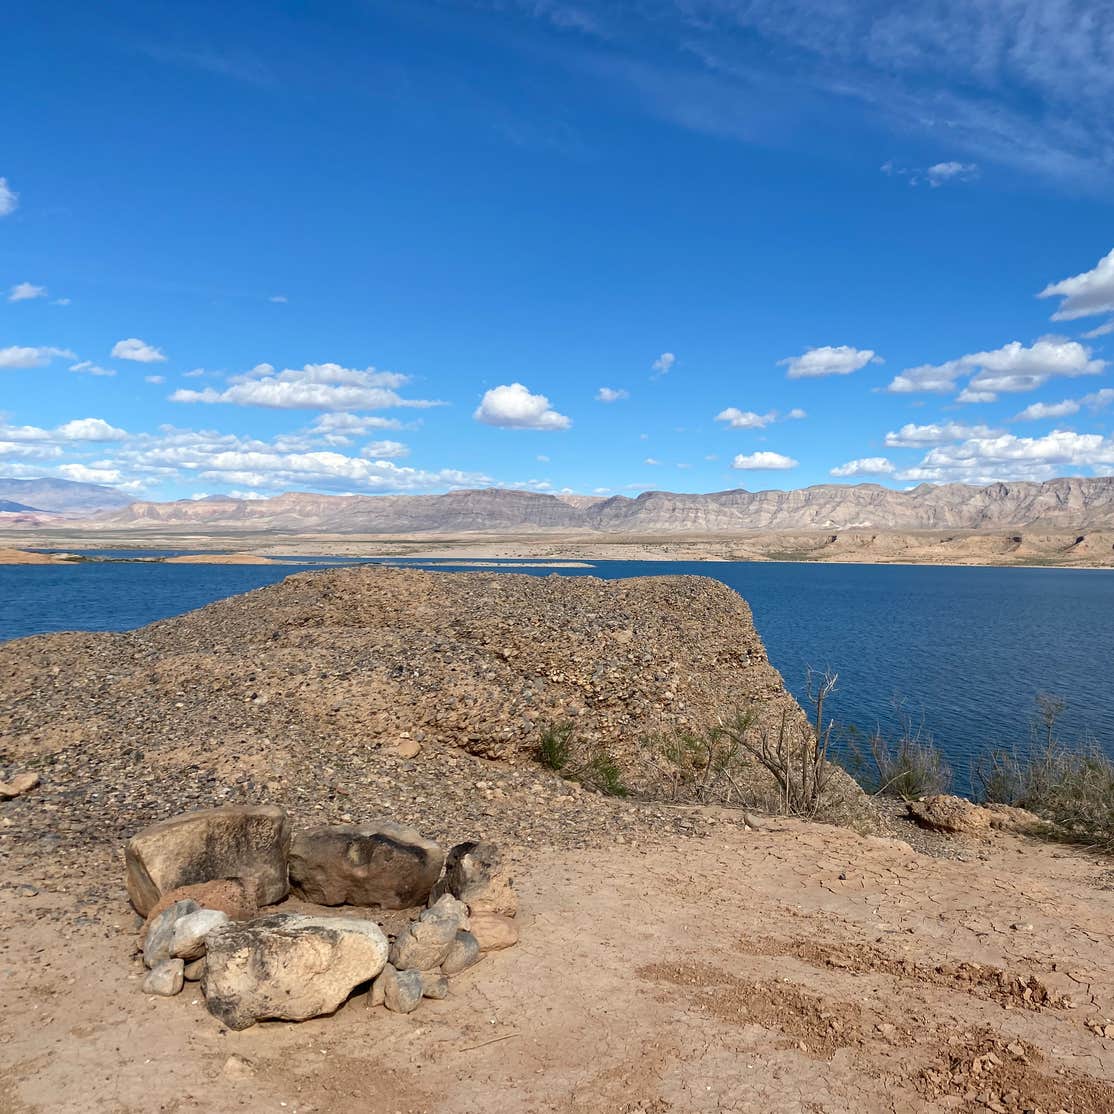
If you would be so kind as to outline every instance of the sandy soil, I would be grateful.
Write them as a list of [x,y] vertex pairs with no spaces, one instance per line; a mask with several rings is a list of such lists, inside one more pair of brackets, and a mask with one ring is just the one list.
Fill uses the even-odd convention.
[[234,565],[266,565],[276,563],[269,558],[251,553],[234,552],[236,553],[206,553],[175,556],[162,559],[162,563],[171,564],[211,564]]
[[[1114,1110],[1114,1041],[1099,1034],[1114,1011],[1114,900],[1108,868],[1084,855],[1004,834],[970,846],[964,861],[917,855],[907,844],[782,819],[750,832],[721,811],[710,837],[591,851],[532,850],[520,877],[522,942],[454,980],[452,996],[405,1017],[367,1009],[360,994],[333,1016],[301,1024],[266,1023],[240,1033],[224,1031],[191,988],[172,1000],[144,998],[119,864],[100,851],[80,861],[46,860],[0,881],[0,922],[5,925],[4,1009],[0,1015],[0,1109],[13,1113],[282,1111],[325,1114],[513,1112],[877,1112],[1041,1110],[1094,1114]],[[118,880],[107,892],[89,882],[107,875]]]
[[0,547],[0,565],[54,565],[72,563],[66,560],[64,555],[41,553],[15,548]]

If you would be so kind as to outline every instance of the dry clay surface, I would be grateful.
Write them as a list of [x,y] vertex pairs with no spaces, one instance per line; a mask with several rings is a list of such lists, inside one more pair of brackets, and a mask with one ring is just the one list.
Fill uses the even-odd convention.
[[1114,893],[1105,888],[1101,861],[1006,834],[967,846],[966,860],[917,855],[905,843],[781,819],[752,832],[722,812],[702,819],[712,833],[695,839],[654,837],[608,850],[530,850],[519,873],[521,942],[454,981],[452,995],[404,1016],[368,1010],[360,994],[331,1017],[300,1024],[264,1023],[242,1033],[227,1032],[207,1013],[195,987],[174,999],[145,999],[117,862],[107,850],[57,861],[45,856],[0,886],[5,994],[0,1019],[0,1109],[13,1114],[107,1112],[196,1114],[242,1110],[334,1114],[584,1111],[615,1112],[805,1112],[1032,1111],[1101,1114],[1114,1110],[1114,1025],[1102,1033],[1114,1011]]

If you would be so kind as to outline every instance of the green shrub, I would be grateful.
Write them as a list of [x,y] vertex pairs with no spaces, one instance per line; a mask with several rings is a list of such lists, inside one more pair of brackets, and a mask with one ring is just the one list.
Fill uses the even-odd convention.
[[951,787],[953,778],[952,770],[930,736],[919,731],[911,732],[907,727],[894,745],[877,731],[868,742],[873,770],[861,778],[865,788],[876,794],[900,797],[905,800],[915,800],[925,796],[947,793]]
[[542,732],[537,751],[539,761],[548,768],[559,773],[565,771],[571,761],[575,728],[572,722],[565,722],[546,726]]
[[613,755],[603,747],[598,747],[590,751],[582,762],[574,763],[573,759],[576,751],[575,726],[572,722],[565,721],[547,726],[542,731],[537,750],[537,757],[543,765],[564,777],[595,788],[606,795],[624,797],[629,795],[629,790],[622,778],[622,772]]

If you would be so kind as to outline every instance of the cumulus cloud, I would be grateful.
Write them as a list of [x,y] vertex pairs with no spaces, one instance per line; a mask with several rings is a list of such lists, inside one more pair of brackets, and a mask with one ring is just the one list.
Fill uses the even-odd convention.
[[48,292],[45,287],[36,285],[29,282],[21,282],[11,287],[8,294],[7,300],[12,303],[47,297]]
[[629,398],[629,392],[625,389],[614,389],[606,387],[600,387],[596,395],[596,400],[605,403],[611,403]]
[[76,359],[76,354],[68,349],[46,346],[10,346],[5,348],[0,348],[0,369],[15,369],[34,368],[46,366],[55,358]]
[[943,161],[924,168],[909,168],[900,166],[889,160],[881,166],[881,171],[887,175],[906,179],[911,186],[927,185],[931,188],[937,188],[946,183],[956,181],[970,181],[979,176],[979,168],[977,164],[957,161]]
[[1106,366],[1106,361],[1092,357],[1091,349],[1075,341],[1059,336],[1045,336],[1027,348],[1019,341],[1011,342],[996,350],[968,354],[940,365],[923,365],[903,371],[885,389],[892,393],[948,393],[956,388],[958,379],[972,375],[959,398],[960,402],[992,402],[999,393],[1021,392],[1035,389],[1054,377],[1070,377],[1101,373]]
[[850,374],[871,363],[883,363],[882,358],[873,350],[860,350],[850,346],[825,346],[809,349],[799,356],[787,358],[777,361],[778,365],[787,367],[787,378],[794,379]]
[[156,374],[154,375],[148,375],[143,378],[145,382],[158,385],[165,383],[165,376]]
[[430,407],[442,404],[435,401],[401,398],[396,389],[408,382],[408,377],[397,373],[379,371],[372,367],[360,370],[345,368],[334,363],[306,364],[302,369],[288,369],[278,372],[270,364],[260,364],[245,374],[233,377],[226,389],[207,388],[200,390],[178,389],[170,395],[170,401],[182,403],[249,405],[278,409],[301,409],[335,411],[368,410],[395,407]]
[[762,429],[777,421],[794,420],[802,420],[808,416],[803,409],[795,408],[783,415],[776,411],[771,411],[761,414],[751,411],[743,411],[735,407],[729,407],[717,414],[714,420],[726,423],[730,429]]
[[523,385],[518,382],[493,388],[485,393],[479,406],[474,413],[474,419],[486,424],[504,428],[546,430],[567,430],[572,424],[569,418],[551,409],[548,398],[540,394],[533,394]]
[[1114,311],[1114,249],[1090,270],[1048,285],[1037,295],[1041,298],[1058,297],[1062,299],[1059,307],[1053,315],[1053,320],[1070,320]]
[[122,441],[129,436],[127,431],[113,426],[101,418],[89,417],[71,420],[53,429],[32,426],[16,426],[0,423],[0,440],[15,443],[62,445],[72,443]]
[[361,449],[360,454],[363,458],[374,459],[393,459],[408,456],[410,449],[403,443],[392,440],[379,440],[368,443]]
[[321,414],[312,424],[308,431],[310,435],[329,445],[336,446],[347,446],[354,440],[371,432],[388,429],[395,430],[403,428],[403,424],[398,420],[375,415],[359,415],[342,411]]
[[111,351],[111,357],[142,363],[148,363],[165,362],[167,358],[161,350],[138,338],[128,338],[116,342]]
[[123,477],[119,470],[106,465],[89,467],[81,463],[69,463],[58,466],[58,472],[68,479],[79,482],[106,485],[120,485],[123,481]]
[[646,457],[643,462],[645,465],[654,466],[658,466],[661,462],[655,458],[651,457]]
[[791,457],[770,451],[761,451],[750,454],[739,454],[734,457],[731,467],[738,470],[787,470],[797,467],[799,462]]
[[663,352],[651,365],[653,373],[652,378],[659,378],[669,373],[677,361],[674,353],[670,352]]
[[17,208],[19,195],[11,189],[8,180],[4,177],[0,177],[0,217],[8,215]]
[[996,436],[998,432],[985,425],[972,426],[957,422],[947,422],[932,424],[918,425],[910,423],[903,426],[900,430],[888,432],[885,436],[884,442],[887,447],[925,447],[968,438]]
[[1065,400],[1058,403],[1049,403],[1039,402],[1031,404],[1016,415],[1014,420],[1032,420],[1055,419],[1076,414],[1081,408],[1079,403],[1074,400]]
[[772,411],[762,414],[751,411],[743,411],[735,407],[728,407],[715,416],[715,421],[727,423],[730,428],[737,429],[763,429],[777,419],[777,413]]
[[917,466],[898,473],[898,479],[919,482],[958,482],[980,484],[1009,480],[1046,480],[1062,474],[1067,470],[1092,469],[1108,470],[1114,463],[1114,441],[1100,434],[1082,434],[1061,430],[1055,430],[1042,437],[1032,438],[1003,433],[993,437],[974,438],[952,445],[939,446],[931,450]]
[[835,477],[845,478],[867,475],[885,475],[892,474],[895,470],[895,466],[885,457],[870,457],[853,460],[831,469],[830,474]]
[[116,375],[115,369],[106,368],[86,359],[77,363],[70,365],[69,370],[72,372],[88,374],[99,377],[112,377]]

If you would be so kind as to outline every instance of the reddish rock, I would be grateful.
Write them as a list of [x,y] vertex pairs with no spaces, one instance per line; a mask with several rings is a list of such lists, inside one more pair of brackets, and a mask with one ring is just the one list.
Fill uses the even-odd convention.
[[139,948],[143,947],[149,927],[154,919],[164,910],[180,900],[193,900],[199,907],[224,912],[233,920],[239,921],[252,919],[258,912],[258,905],[252,892],[253,887],[239,880],[228,879],[179,887],[163,895],[152,907],[139,933]]

